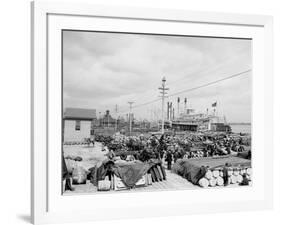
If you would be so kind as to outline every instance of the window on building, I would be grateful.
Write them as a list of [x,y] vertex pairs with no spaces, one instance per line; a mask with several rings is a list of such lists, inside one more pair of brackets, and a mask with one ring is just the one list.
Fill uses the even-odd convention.
[[80,131],[81,121],[80,120],[76,120],[75,126],[75,130],[78,131]]

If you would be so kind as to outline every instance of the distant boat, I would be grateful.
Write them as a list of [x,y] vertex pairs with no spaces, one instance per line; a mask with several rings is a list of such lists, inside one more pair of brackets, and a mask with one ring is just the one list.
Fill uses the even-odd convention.
[[220,117],[216,115],[213,115],[201,113],[196,113],[194,109],[187,109],[185,113],[181,113],[179,117],[171,120],[170,123],[170,127],[173,129],[180,131],[210,131],[227,132],[231,132],[231,127],[230,125],[226,123],[226,121],[225,117]]

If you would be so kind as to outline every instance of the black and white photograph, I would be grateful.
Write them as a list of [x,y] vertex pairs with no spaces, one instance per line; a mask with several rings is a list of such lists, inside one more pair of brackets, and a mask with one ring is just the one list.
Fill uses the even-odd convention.
[[70,195],[154,191],[226,188],[241,188],[254,185],[251,159],[252,155],[251,140],[252,102],[252,38],[194,36],[159,34],[128,33],[84,30],[62,30],[62,79],[61,145],[62,159],[62,195]]

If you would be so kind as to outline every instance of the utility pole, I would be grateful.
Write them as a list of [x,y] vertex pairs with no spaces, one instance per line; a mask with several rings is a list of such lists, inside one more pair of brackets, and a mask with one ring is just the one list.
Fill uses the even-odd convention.
[[132,104],[135,103],[131,101],[129,102],[128,103],[130,108],[129,117],[129,136],[131,136],[132,128],[132,117],[131,119],[132,115]]
[[167,120],[170,120],[170,115],[169,117],[170,113],[170,104],[171,103],[167,102]]
[[185,98],[184,101],[184,115],[186,113],[187,107],[187,98]]
[[116,103],[115,110],[116,115],[115,126],[115,132],[117,132],[117,124],[118,120],[117,122],[118,118],[118,106]]
[[170,113],[170,117],[169,115],[170,120],[173,120],[172,112],[173,114],[172,109],[172,103],[171,101],[169,107]]
[[178,118],[180,114],[179,106],[180,102],[180,97],[178,97],[177,100],[177,106],[178,116],[177,114]]
[[167,93],[166,91],[170,89],[168,88],[166,88],[165,85],[166,80],[164,76],[162,79],[162,86],[158,88],[160,91],[161,96],[162,100],[162,120],[161,133],[164,134],[164,112],[165,98]]

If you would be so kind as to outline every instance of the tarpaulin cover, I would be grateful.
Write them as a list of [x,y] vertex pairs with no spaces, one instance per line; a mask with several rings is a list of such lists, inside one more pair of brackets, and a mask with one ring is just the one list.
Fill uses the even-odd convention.
[[143,175],[145,175],[150,168],[150,166],[148,163],[144,163],[137,161],[131,161],[133,162],[120,163],[116,163],[113,169],[114,174],[119,177],[120,177],[124,184],[128,187],[132,188],[137,183],[139,179],[141,179]]
[[225,157],[215,157],[217,158],[211,157],[191,159],[186,159],[178,160],[175,165],[174,163],[173,169],[175,172],[184,177],[190,181],[195,184],[197,184],[200,178],[201,179],[203,175],[204,177],[206,171],[202,170],[202,166],[206,167],[207,165],[211,169],[222,167],[227,163],[232,167],[251,167],[251,161],[249,160],[233,156],[227,156]]
[[[123,182],[127,187],[132,188],[142,177],[144,175],[154,166],[156,165],[160,165],[162,163],[158,160],[150,160],[149,162],[133,161],[129,162],[125,161],[118,161],[114,163],[115,164],[111,166],[111,170],[116,176],[120,177]],[[106,163],[103,163],[102,165],[98,167],[94,167],[90,169],[90,178],[89,178],[94,185],[97,185],[97,182],[104,179],[109,169]]]

